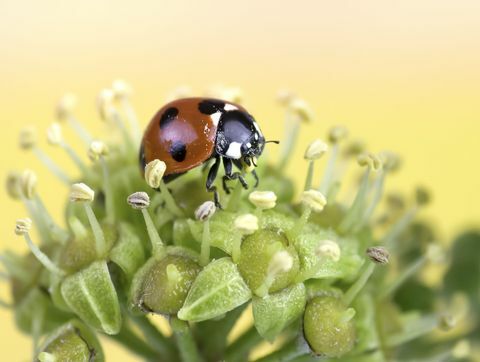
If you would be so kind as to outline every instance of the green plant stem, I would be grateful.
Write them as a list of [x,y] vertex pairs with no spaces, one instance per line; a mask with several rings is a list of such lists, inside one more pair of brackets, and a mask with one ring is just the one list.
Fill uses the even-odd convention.
[[366,268],[352,286],[348,289],[343,298],[343,300],[346,306],[349,306],[354,300],[358,294],[365,285],[368,280],[372,274],[375,268],[375,265],[372,261]]
[[90,203],[84,202],[84,207],[90,224],[92,229],[95,241],[95,245],[97,256],[101,257],[105,255],[107,247],[104,234],[102,229],[95,215]]
[[338,143],[335,143],[331,149],[330,156],[320,185],[319,190],[322,194],[326,196],[329,194],[331,186],[334,181],[336,161],[338,156],[339,148]]
[[191,330],[187,322],[180,320],[176,317],[172,317],[170,321],[171,326],[173,331],[174,338],[176,342],[181,358],[182,362],[200,362],[203,360],[199,352],[194,338]]
[[144,336],[148,344],[157,352],[164,357],[166,361],[173,361],[178,359],[177,353],[171,340],[162,334],[150,321],[147,317],[143,316],[139,316],[137,317],[131,317],[132,322],[138,327]]
[[228,202],[227,208],[227,211],[236,211],[240,202],[241,197],[243,188],[239,180],[237,182]]
[[45,225],[52,235],[54,237],[63,244],[70,238],[69,233],[57,225],[54,221],[50,213],[43,202],[41,198],[37,195],[35,195],[33,200],[35,204],[37,211],[41,216]]
[[170,362],[169,360],[165,359],[161,356],[154,350],[144,341],[140,338],[130,329],[125,322],[121,330],[117,335],[108,336],[112,339],[123,346],[131,352],[139,356],[144,358],[148,361],[163,362]]
[[203,225],[203,230],[201,248],[200,260],[200,264],[201,266],[205,266],[209,263],[210,257],[210,224],[209,220],[206,220]]
[[115,205],[114,200],[113,189],[111,184],[109,172],[107,163],[104,157],[101,155],[100,159],[103,175],[103,188],[105,193],[106,213],[106,217],[109,222],[115,222]]
[[392,335],[387,338],[386,343],[388,347],[395,347],[403,344],[413,340],[431,332],[437,328],[439,323],[437,315],[430,315],[421,318],[413,322],[406,327],[404,331],[397,334]]
[[347,233],[355,227],[355,223],[359,220],[362,221],[362,212],[364,212],[365,200],[368,193],[369,186],[370,166],[368,166],[364,174],[359,188],[356,196],[351,206],[347,212],[339,227],[339,228],[343,233]]
[[391,251],[395,250],[396,246],[395,247],[395,242],[403,231],[408,227],[416,215],[418,209],[417,205],[407,212],[394,224],[390,230],[383,239],[382,243],[387,249]]
[[307,175],[305,183],[304,188],[305,191],[311,189],[314,172],[314,162],[316,161],[309,161]]
[[40,149],[36,146],[33,150],[33,151],[37,158],[44,164],[47,169],[61,181],[65,184],[69,186],[70,184],[70,179],[68,175],[66,175],[64,171],[45,153]]
[[164,245],[158,232],[149,213],[148,209],[141,209],[142,213],[144,217],[144,220],[146,224],[147,230],[151,243],[152,249],[152,253],[153,255],[157,255],[164,250]]
[[417,260],[413,262],[396,278],[394,282],[393,282],[379,295],[379,299],[383,299],[394,294],[399,287],[407,280],[419,271],[423,267],[427,260],[426,256],[422,256]]
[[242,335],[229,346],[226,351],[225,357],[225,361],[230,362],[242,362],[248,360],[248,355],[252,349],[263,341],[263,339],[258,333],[254,326],[252,326]]
[[82,125],[73,115],[69,115],[67,118],[67,122],[68,122],[70,126],[75,132],[86,146],[87,146],[88,148],[92,141],[92,137],[89,133]]
[[160,183],[160,191],[165,202],[167,209],[173,214],[178,217],[182,217],[184,216],[182,211],[177,205],[173,197],[168,189],[166,185],[162,180]]
[[90,170],[88,168],[75,151],[71,146],[66,143],[61,143],[60,146],[67,154],[72,160],[78,168],[84,175],[88,175],[90,174]]
[[299,120],[290,120],[288,113],[286,117],[287,128],[286,126],[287,133],[286,136],[286,141],[281,143],[285,145],[283,149],[281,158],[279,164],[278,169],[281,173],[285,169],[288,164],[289,160],[290,160],[297,141],[301,123]]

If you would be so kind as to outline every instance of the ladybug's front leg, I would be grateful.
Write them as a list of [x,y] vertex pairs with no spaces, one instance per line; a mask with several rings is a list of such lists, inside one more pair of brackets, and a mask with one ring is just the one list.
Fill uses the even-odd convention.
[[217,208],[222,209],[222,205],[220,204],[219,195],[216,186],[214,185],[213,184],[217,176],[220,164],[221,161],[219,156],[215,157],[215,162],[211,167],[208,174],[206,184],[206,188],[208,192],[213,192],[214,194],[214,201]]
[[259,178],[256,172],[256,170],[252,170],[251,172],[255,180],[254,188],[257,188],[259,184]]
[[238,178],[244,189],[248,189],[248,184],[243,176],[240,172],[233,172],[233,163],[231,159],[227,158],[223,158],[224,167],[225,171],[225,175],[223,177],[223,186],[226,193],[230,193],[230,189],[227,185],[227,181],[229,180],[233,180]]

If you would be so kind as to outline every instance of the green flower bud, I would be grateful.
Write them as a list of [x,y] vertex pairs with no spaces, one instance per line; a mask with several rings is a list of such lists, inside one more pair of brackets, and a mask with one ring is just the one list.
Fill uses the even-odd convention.
[[[58,261],[59,267],[69,273],[75,272],[87,266],[98,258],[95,249],[95,240],[92,231],[89,229],[84,237],[79,239],[73,238],[66,243],[61,249]],[[116,228],[111,226],[104,226],[102,229],[105,235],[105,239],[109,250],[119,237],[119,234]]]
[[94,333],[82,323],[76,320],[72,320],[51,333],[39,350],[37,357],[37,361],[46,362],[54,361],[91,362],[103,362],[105,358],[100,344]]
[[264,284],[264,280],[268,278],[271,261],[275,254],[279,252],[284,251],[290,255],[292,263],[290,268],[285,271],[281,270],[276,273],[272,283],[268,290],[271,293],[278,291],[292,284],[299,270],[299,259],[295,248],[289,244],[284,234],[269,230],[260,230],[244,239],[241,246],[241,253],[238,267],[243,277],[251,290],[255,291]]
[[130,304],[134,309],[162,314],[176,314],[184,304],[187,294],[191,287],[201,268],[196,261],[186,255],[159,255],[151,258],[136,274],[132,283],[130,295]]
[[353,309],[345,307],[340,299],[330,296],[316,297],[309,301],[305,310],[304,319],[304,335],[310,347],[315,354],[329,357],[340,357],[351,351],[355,343],[356,335],[354,324],[352,318]]
[[102,261],[95,261],[86,268],[69,276],[62,282],[61,291],[63,298],[72,311],[76,314],[88,325],[107,334],[113,335],[118,333],[122,323],[119,303],[116,290],[112,282],[106,262]]

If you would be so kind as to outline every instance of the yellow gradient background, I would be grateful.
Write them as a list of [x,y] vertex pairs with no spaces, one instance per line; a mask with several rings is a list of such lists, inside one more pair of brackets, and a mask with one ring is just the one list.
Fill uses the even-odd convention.
[[[80,97],[78,116],[97,136],[105,135],[105,127],[95,114],[94,98],[100,89],[121,76],[135,87],[134,104],[143,123],[160,107],[167,93],[177,85],[188,84],[198,93],[214,83],[240,86],[245,94],[245,103],[261,124],[265,134],[273,139],[282,137],[283,117],[273,98],[280,87],[292,89],[312,104],[318,120],[302,130],[300,143],[304,145],[315,137],[324,137],[329,126],[340,123],[348,127],[354,137],[365,139],[373,152],[389,149],[400,152],[405,162],[402,171],[388,180],[388,188],[407,192],[418,184],[426,185],[434,192],[434,201],[423,214],[437,223],[441,239],[448,240],[465,227],[480,225],[480,173],[479,169],[480,105],[480,2],[474,0],[372,1],[267,0],[263,1],[105,1],[1,0],[0,5],[0,177],[4,178],[9,170],[29,167],[38,172],[40,179],[39,191],[59,220],[67,191],[31,156],[17,150],[17,134],[24,125],[35,124],[40,132],[53,121],[53,104],[66,91],[72,91]],[[30,340],[15,330],[11,312],[0,310],[0,352],[2,361],[28,361],[31,349]],[[15,219],[25,215],[25,210],[1,192],[0,247],[25,251],[25,244],[12,233]],[[304,149],[297,149],[289,169],[302,182],[306,167],[301,157]],[[124,351],[108,343],[106,348],[108,361],[133,361]],[[61,151],[48,147],[42,138],[41,145],[58,163],[68,163]],[[2,284],[0,296],[8,300],[7,288]],[[78,145],[70,131],[65,136]],[[69,161],[66,169],[73,174],[74,168]]]

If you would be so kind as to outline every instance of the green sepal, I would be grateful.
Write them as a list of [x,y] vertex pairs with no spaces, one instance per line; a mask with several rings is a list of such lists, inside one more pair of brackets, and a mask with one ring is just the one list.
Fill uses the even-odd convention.
[[[322,229],[313,225],[309,225],[305,229],[295,240],[295,246],[300,259],[301,273],[311,278],[328,278],[343,279],[350,281],[356,277],[365,259],[359,255],[359,249],[358,242],[355,238],[349,237],[341,237],[332,230],[328,230]],[[323,263],[318,265],[319,259],[315,252],[319,244],[323,240],[331,240],[339,244],[341,255],[339,260],[335,261],[325,256]]]
[[140,239],[128,224],[122,223],[119,227],[119,235],[116,243],[110,252],[109,256],[111,261],[118,265],[126,275],[129,280],[132,278],[135,273],[145,261],[145,252],[142,243]]
[[306,302],[306,288],[301,282],[274,294],[270,294],[263,298],[254,296],[252,301],[254,322],[256,328],[260,335],[270,341],[273,341],[287,326],[300,317],[304,310]]
[[199,273],[189,292],[184,305],[178,313],[178,318],[188,321],[198,322],[214,318],[222,315],[247,302],[251,297],[251,292],[241,275],[236,266],[230,258],[223,258],[211,262]]
[[65,278],[61,286],[61,292],[67,304],[73,312],[79,316],[86,324],[95,329],[102,331],[107,334],[113,335],[118,333],[122,323],[119,303],[116,291],[111,279],[107,265],[105,261],[96,261],[80,271]]
[[45,341],[38,351],[36,361],[38,361],[38,357],[43,352],[47,353],[53,356],[56,361],[85,362],[103,362],[105,359],[103,351],[99,342],[95,334],[86,326],[78,320],[72,320],[51,333]]
[[28,334],[32,333],[33,322],[36,318],[40,318],[39,322],[41,325],[40,332],[42,333],[49,332],[65,322],[72,317],[72,315],[56,308],[50,299],[47,293],[37,288],[33,288],[29,293],[25,295],[21,302],[15,306],[15,320],[18,327],[23,332]]
[[[136,314],[150,312],[169,315],[177,313],[183,305],[187,296],[189,290],[201,269],[195,259],[190,256],[190,253],[179,248],[168,248],[165,254],[153,256],[138,271],[135,275],[131,285],[129,296],[129,305],[132,312]],[[167,274],[167,266],[174,265],[180,276],[179,280],[171,286]]]

